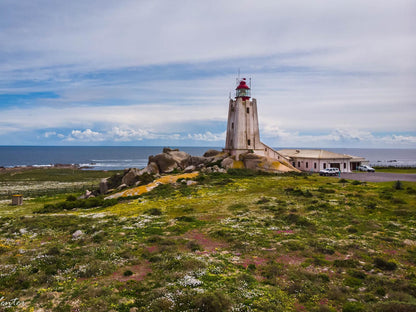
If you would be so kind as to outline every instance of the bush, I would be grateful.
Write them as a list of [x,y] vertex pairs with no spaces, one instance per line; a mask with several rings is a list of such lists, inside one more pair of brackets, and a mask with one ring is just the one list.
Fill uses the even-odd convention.
[[125,272],[124,270],[123,276],[127,276],[126,277],[134,275],[132,274],[134,273],[130,270],[126,270]]
[[68,195],[66,199],[66,201],[76,201],[77,200],[76,196],[72,195]]
[[150,215],[157,216],[162,215],[162,211],[158,208],[153,208],[146,210],[145,213]]
[[217,290],[217,291],[211,293],[207,293],[199,294],[195,299],[195,304],[198,311],[209,312],[223,312],[229,310],[231,306],[231,300],[221,291]]
[[391,261],[387,261],[381,258],[378,257],[374,259],[374,263],[375,267],[376,267],[382,270],[386,270],[391,271],[396,269],[397,268],[397,264],[395,262]]
[[356,302],[347,302],[343,307],[342,312],[364,312],[365,310],[364,306],[360,303]]
[[396,190],[402,190],[403,188],[402,184],[400,180],[399,180],[395,182],[393,188]]
[[82,209],[87,209],[97,207],[107,207],[115,205],[118,203],[118,199],[110,199],[106,200],[102,197],[91,197],[93,198],[75,200],[73,201],[67,201],[61,202],[54,204],[45,204],[43,208],[33,211],[36,213],[45,213],[56,212],[64,210],[69,210],[77,208]]

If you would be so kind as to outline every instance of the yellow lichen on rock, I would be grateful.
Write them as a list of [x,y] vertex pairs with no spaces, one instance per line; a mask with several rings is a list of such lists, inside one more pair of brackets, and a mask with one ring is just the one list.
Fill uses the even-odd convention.
[[160,178],[146,185],[140,186],[133,188],[108,196],[107,199],[113,198],[133,196],[137,196],[150,191],[156,187],[161,184],[175,183],[177,180],[182,179],[191,179],[197,176],[199,172],[193,172],[191,173],[187,173],[176,175],[171,175],[163,176]]
[[241,169],[245,168],[243,161],[239,161],[235,160],[233,163],[231,168],[236,169]]

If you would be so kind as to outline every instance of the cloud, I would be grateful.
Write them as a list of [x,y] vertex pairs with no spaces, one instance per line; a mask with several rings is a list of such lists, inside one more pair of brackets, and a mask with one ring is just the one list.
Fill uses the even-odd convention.
[[97,132],[90,129],[87,129],[83,131],[79,130],[72,130],[70,135],[65,139],[68,141],[103,141],[104,137],[102,133]]
[[219,142],[223,143],[224,140],[225,142],[226,133],[225,131],[221,133],[214,134],[209,131],[208,131],[204,133],[190,134],[188,134],[187,138],[192,140],[210,142]]
[[0,95],[16,96],[16,101],[0,101],[0,145],[10,141],[10,135],[31,138],[36,134],[51,142],[64,137],[73,142],[126,142],[177,139],[185,143],[196,141],[219,142],[225,129],[228,91],[234,88],[235,74],[239,68],[253,77],[253,94],[258,100],[261,130],[267,139],[314,144],[334,142],[357,145],[372,140],[383,147],[380,132],[391,145],[411,146],[415,131],[416,39],[414,25],[416,5],[413,0],[346,1],[340,0],[260,1],[236,0],[207,2],[179,0],[174,5],[168,0],[143,1],[79,0],[63,2],[47,0],[0,1]]

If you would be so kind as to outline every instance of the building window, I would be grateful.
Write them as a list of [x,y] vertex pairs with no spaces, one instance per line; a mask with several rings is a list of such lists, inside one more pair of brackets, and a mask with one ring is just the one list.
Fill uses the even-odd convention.
[[251,143],[249,139],[247,142],[247,143],[250,147],[250,143]]
[[315,161],[314,165],[314,169],[318,168],[317,167],[317,163]]
[[292,162],[293,167],[296,167],[295,162]]
[[346,164],[345,162],[343,167],[344,167],[345,170],[346,168]]
[[300,167],[300,162],[298,162],[298,167]]
[[308,168],[308,162],[306,162],[306,168]]
[[249,114],[249,107],[247,107],[246,110],[247,114]]
[[323,169],[326,169],[326,163],[323,164]]

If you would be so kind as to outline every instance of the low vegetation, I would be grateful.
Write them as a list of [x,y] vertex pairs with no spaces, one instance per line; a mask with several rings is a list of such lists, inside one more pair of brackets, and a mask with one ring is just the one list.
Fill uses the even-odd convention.
[[[301,174],[263,175],[247,170],[232,170],[230,174],[216,173],[198,175],[196,184],[188,185],[185,180],[159,186],[140,196],[107,201],[100,197],[80,200],[81,191],[50,193],[24,201],[24,205],[15,207],[0,201],[0,311],[178,311],[416,311],[416,183],[406,182],[367,183]],[[19,181],[3,178],[2,183],[14,183]],[[79,181],[93,181],[82,176]]]

